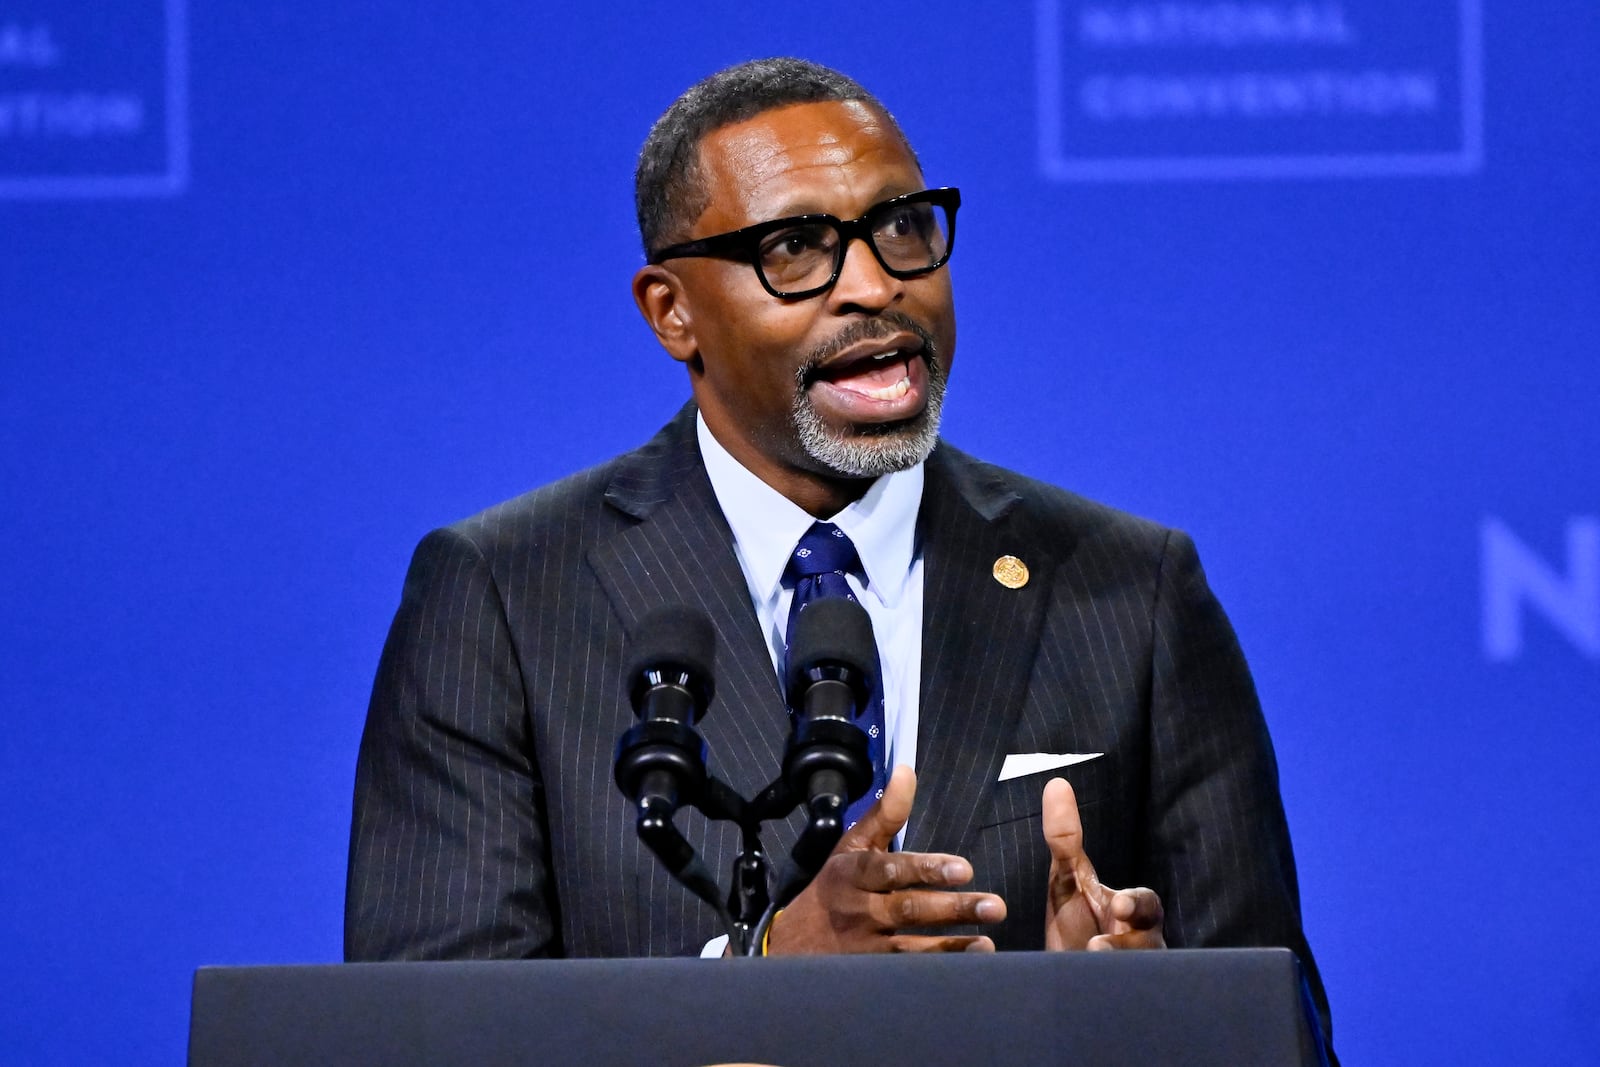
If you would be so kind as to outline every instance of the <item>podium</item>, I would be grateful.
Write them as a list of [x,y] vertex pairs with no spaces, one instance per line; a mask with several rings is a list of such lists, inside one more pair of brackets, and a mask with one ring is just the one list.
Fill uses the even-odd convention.
[[571,960],[201,968],[195,975],[189,1049],[190,1067],[299,1063],[413,1065],[700,1065],[747,1061],[789,1067],[860,1063],[883,1067],[986,1063],[1130,1065],[1321,1064],[1321,1045],[1294,956],[1283,948],[1157,952],[701,959]]

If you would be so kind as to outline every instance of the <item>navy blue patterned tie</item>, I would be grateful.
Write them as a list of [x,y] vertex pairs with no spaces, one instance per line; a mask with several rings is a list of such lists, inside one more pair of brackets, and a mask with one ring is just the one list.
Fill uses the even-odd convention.
[[[807,605],[825,597],[844,597],[853,601],[857,599],[847,583],[846,575],[853,574],[864,579],[864,572],[855,546],[843,532],[829,522],[812,525],[797,545],[784,574],[784,582],[793,589],[786,635],[794,632],[795,619]],[[874,663],[874,683],[867,707],[856,722],[867,733],[873,769],[873,782],[867,793],[848,808],[845,821],[847,827],[854,824],[883,793],[887,781],[884,695],[880,661]]]

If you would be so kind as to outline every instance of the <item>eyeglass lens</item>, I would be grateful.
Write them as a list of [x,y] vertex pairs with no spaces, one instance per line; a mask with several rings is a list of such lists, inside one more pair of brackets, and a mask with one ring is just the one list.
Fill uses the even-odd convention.
[[[870,240],[884,263],[893,271],[921,272],[931,269],[947,255],[949,226],[945,208],[934,204],[914,201],[879,205],[865,219]],[[840,261],[841,233],[835,225],[824,221],[791,226],[767,235],[759,242],[757,264],[769,286],[781,293],[798,293],[827,285]]]

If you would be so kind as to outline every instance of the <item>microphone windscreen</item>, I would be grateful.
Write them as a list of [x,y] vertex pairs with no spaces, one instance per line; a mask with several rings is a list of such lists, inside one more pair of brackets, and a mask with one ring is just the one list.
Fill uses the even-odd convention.
[[790,634],[786,687],[791,693],[811,669],[821,666],[845,666],[856,672],[864,679],[871,679],[876,665],[876,647],[871,622],[866,610],[857,603],[843,597],[829,597],[808,603],[794,619],[794,633]]
[[703,685],[708,685],[712,677],[716,638],[713,624],[701,609],[685,606],[670,606],[653,610],[637,624],[632,634],[629,663],[626,675],[631,684],[642,672],[678,668],[695,677]]

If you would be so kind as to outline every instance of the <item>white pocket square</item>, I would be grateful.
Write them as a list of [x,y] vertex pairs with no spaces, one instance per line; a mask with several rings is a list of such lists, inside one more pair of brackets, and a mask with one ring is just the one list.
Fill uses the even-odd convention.
[[1010,754],[1006,756],[997,780],[1002,781],[1039,773],[1089,761],[1104,755],[1104,753],[1026,753]]

